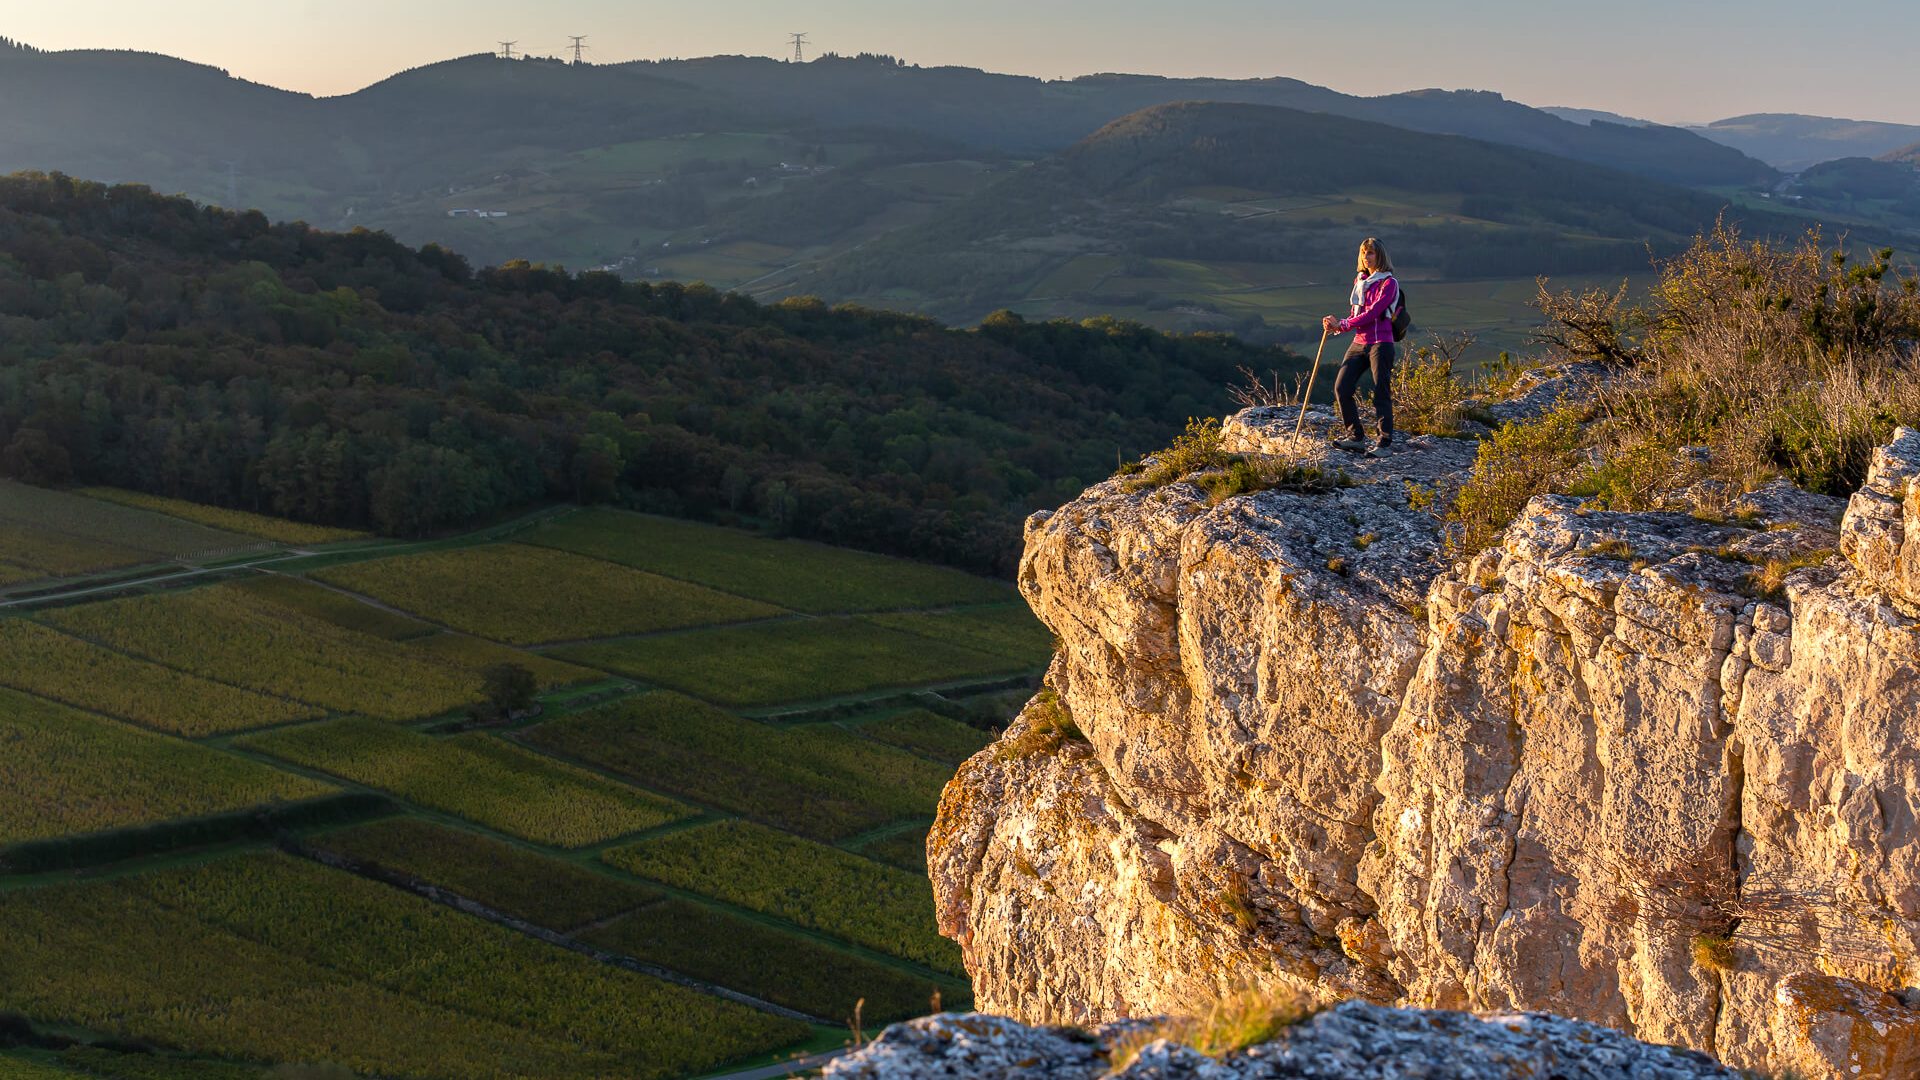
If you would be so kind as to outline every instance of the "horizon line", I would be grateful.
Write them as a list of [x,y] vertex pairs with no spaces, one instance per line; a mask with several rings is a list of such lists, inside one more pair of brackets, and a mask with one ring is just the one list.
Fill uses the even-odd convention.
[[[1916,126],[1889,121],[1762,110],[1708,120],[1656,120],[1583,105],[1536,105],[1484,87],[1411,86],[1375,95],[1357,94],[1285,74],[1238,76],[1206,75],[1180,75],[1112,70],[1084,72],[1072,75],[1046,76],[998,70],[978,65],[954,63],[923,65],[892,54],[865,51],[848,53],[828,50],[801,65],[837,60],[890,59],[919,71],[960,70],[1007,78],[1026,79],[1045,84],[1068,83],[1097,78],[1134,78],[1175,82],[1208,81],[1227,83],[1252,83],[1284,80],[1324,89],[1360,100],[1373,100],[1426,92],[1487,94],[1537,110],[1568,109],[1605,113],[1640,122],[1681,129],[1702,128],[1726,120],[1765,115],[1797,115],[1844,122]],[[82,46],[50,50],[19,39],[5,39],[24,51],[47,57],[81,54],[121,54],[156,57],[215,71],[231,80],[319,101],[348,98],[411,73],[444,64],[489,57],[506,62],[550,62],[572,66],[574,61],[557,55],[522,54],[510,58],[484,50],[445,56],[394,70],[357,88],[336,93],[317,93],[235,75],[228,66],[151,49]],[[637,57],[613,61],[583,61],[580,66],[610,68],[638,65],[682,64],[713,60],[743,60],[792,65],[793,60],[766,53],[715,53],[701,56]]]

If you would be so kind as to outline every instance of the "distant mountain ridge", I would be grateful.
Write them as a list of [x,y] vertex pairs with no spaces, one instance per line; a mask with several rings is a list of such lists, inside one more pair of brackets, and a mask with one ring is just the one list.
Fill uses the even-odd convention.
[[1723,119],[1688,129],[1702,136],[1735,148],[1784,171],[1798,172],[1822,162],[1851,157],[1878,157],[1920,144],[1920,126],[1797,114],[1761,113]]
[[402,182],[435,153],[476,157],[520,141],[577,148],[641,133],[883,126],[997,152],[1032,155],[1057,151],[1114,119],[1150,106],[1188,100],[1234,101],[1332,113],[1425,131],[1487,139],[1692,186],[1737,186],[1770,182],[1772,169],[1737,152],[1676,130],[1577,125],[1483,91],[1423,91],[1370,98],[1352,96],[1292,79],[1236,80],[1100,75],[1060,83],[962,68],[918,68],[883,57],[828,57],[801,66],[745,56],[571,67],[555,62],[470,56],[405,71],[350,95],[314,98],[244,82],[211,67],[141,53],[45,52],[0,47],[0,90],[10,102],[32,103],[0,118],[0,170],[53,169],[217,195],[229,160],[252,173],[281,173],[278,183],[304,187],[375,189]]
[[1290,78],[1239,80],[1107,74],[1057,82],[957,68],[918,69],[883,58],[841,58],[798,66],[760,58],[720,57],[692,61],[636,62],[677,81],[739,96],[779,102],[824,124],[915,127],[943,137],[1016,153],[1055,152],[1119,117],[1158,105],[1194,100],[1265,105],[1351,117],[1430,133],[1461,135],[1567,157],[1682,184],[1712,186],[1764,183],[1773,171],[1761,163],[1677,129],[1613,130],[1571,123],[1486,90],[1422,90],[1376,97],[1358,97]]
[[[928,309],[948,319],[972,319],[1007,303],[1027,281],[1050,278],[1076,258],[1100,256],[1120,263],[1119,278],[1143,278],[1146,264],[1191,263],[1350,265],[1354,237],[1378,230],[1393,235],[1395,258],[1413,277],[1482,278],[1574,273],[1627,273],[1645,269],[1649,254],[1679,245],[1728,207],[1718,196],[1529,150],[1331,115],[1262,105],[1190,102],[1148,108],[1115,121],[1055,157],[1042,161],[919,226],[904,229],[834,260],[795,289],[863,299],[904,287],[951,298]],[[1742,215],[1764,227],[1798,232],[1800,223],[1758,212]],[[1339,195],[1365,191],[1365,201]]]

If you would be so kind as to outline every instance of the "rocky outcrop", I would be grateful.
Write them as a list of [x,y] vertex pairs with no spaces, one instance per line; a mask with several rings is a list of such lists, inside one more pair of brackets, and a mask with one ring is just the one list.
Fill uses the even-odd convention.
[[1519,1080],[1543,1077],[1576,1080],[1735,1080],[1735,1074],[1698,1053],[1648,1045],[1595,1025],[1539,1014],[1476,1016],[1461,1013],[1390,1009],[1353,1001],[1282,1032],[1276,1039],[1212,1059],[1178,1043],[1151,1041],[1132,1055],[1115,1054],[1116,1046],[1139,1034],[1123,1023],[1092,1031],[1035,1028],[985,1015],[942,1015],[896,1025],[867,1047],[826,1067],[827,1080],[1092,1080],[1109,1075],[1130,1080]]
[[[1384,460],[1350,459],[1293,439],[1293,416],[1253,409],[1227,424],[1228,447],[1341,468],[1348,485],[1317,493],[1268,491],[1217,502],[1189,482],[1136,492],[1113,480],[1029,524],[1020,588],[1061,642],[1044,695],[949,785],[929,849],[942,930],[963,945],[981,1007],[1032,1022],[1082,1024],[1175,1012],[1237,988],[1283,987],[1324,997],[1454,1009],[1553,1012],[1709,1053],[1740,1067],[1839,1077],[1920,1075],[1920,511],[1920,434],[1904,431],[1875,457],[1871,481],[1849,506],[1777,484],[1753,495],[1732,521],[1594,511],[1572,498],[1536,498],[1496,549],[1447,566],[1429,500],[1469,471],[1473,444],[1427,438]],[[1064,707],[1082,738],[1035,739]]]

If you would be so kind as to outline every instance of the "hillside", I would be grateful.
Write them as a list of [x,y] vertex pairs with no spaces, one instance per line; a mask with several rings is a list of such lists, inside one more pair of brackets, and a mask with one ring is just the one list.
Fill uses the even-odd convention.
[[114,490],[64,492],[0,484],[0,911],[0,1075],[9,1079],[234,1080],[353,1075],[432,1080],[692,1077],[840,1046],[853,1015],[877,1025],[970,1002],[957,950],[934,930],[923,843],[942,784],[1036,680],[1048,640],[1008,584],[922,563],[613,510],[557,508],[479,531],[420,543],[318,531],[295,522]]
[[874,126],[915,130],[966,145],[1025,155],[1053,153],[1119,117],[1150,107],[1184,101],[1209,101],[1266,105],[1333,114],[1432,133],[1461,135],[1553,154],[1683,184],[1707,186],[1737,186],[1767,182],[1772,170],[1744,155],[1678,129],[1646,130],[1572,123],[1489,92],[1425,90],[1374,97],[1349,95],[1289,78],[1246,80],[1168,78],[1119,74],[1096,75],[1056,82],[956,68],[923,69],[883,57],[828,58],[799,67],[765,59],[722,57],[641,65],[667,77],[721,95],[787,108],[828,126]]
[[[959,68],[922,68],[885,57],[829,57],[798,65],[745,57],[573,66],[550,60],[467,56],[400,73],[356,93],[318,100],[242,83],[206,67],[128,53],[46,53],[0,45],[0,91],[45,107],[9,112],[0,141],[0,171],[31,168],[134,183],[331,228],[380,228],[411,244],[437,243],[484,265],[520,258],[575,268],[608,267],[630,279],[697,281],[785,296],[794,277],[899,231],[932,221],[1033,161],[1061,152],[1106,124],[1144,108],[1195,100],[1251,103],[1319,112],[1532,150],[1675,183],[1731,190],[1771,186],[1777,174],[1753,158],[1675,129],[1572,123],[1488,93],[1430,91],[1360,98],[1291,79],[1231,80],[1104,75],[1054,82]],[[1291,332],[1292,319],[1273,325],[1245,306],[1224,319],[1177,286],[1163,295],[1149,282],[1130,313],[1166,330],[1230,329],[1268,339]],[[1506,323],[1526,318],[1511,288],[1494,286],[1476,301]],[[1103,309],[1064,299],[1046,313],[1084,318]],[[971,308],[962,295],[932,296],[936,310]]]
[[[1720,198],[1527,150],[1316,113],[1252,105],[1189,103],[1146,109],[950,208],[926,224],[900,230],[791,283],[794,290],[918,308],[955,320],[973,319],[1001,306],[1035,314],[1092,305],[1149,318],[1153,307],[1193,305],[1231,320],[1251,317],[1294,326],[1300,338],[1342,297],[1356,239],[1373,232],[1387,237],[1407,280],[1420,282],[1422,324],[1431,330],[1473,330],[1502,347],[1520,344],[1527,316],[1522,304],[1489,295],[1509,285],[1528,298],[1537,275],[1625,274],[1647,270],[1649,250],[1668,251],[1711,222],[1726,203]],[[1753,217],[1786,228],[1787,219],[1755,211]]]
[[1816,164],[1797,175],[1788,190],[1792,197],[1807,208],[1827,212],[1843,220],[1882,221],[1920,231],[1920,169],[1915,162],[1904,160],[1896,153],[1880,159],[1861,157],[1841,158]]
[[1847,157],[1876,157],[1920,141],[1920,126],[1794,114],[1753,114],[1728,118],[1690,129],[1706,138],[1734,148],[1784,171],[1798,172],[1819,163]]
[[768,307],[700,286],[627,284],[608,274],[569,275],[520,263],[476,272],[442,248],[410,249],[378,233],[330,234],[125,188],[48,177],[0,179],[0,475],[40,482],[104,484],[329,524],[419,536],[557,499],[611,502],[680,515],[754,520],[778,531],[993,569],[1009,565],[1022,518],[1193,416],[1218,409],[1240,366],[1292,376],[1302,360],[1220,337],[1169,337],[1132,324],[1006,324],[984,332],[951,331],[927,320],[798,301]]

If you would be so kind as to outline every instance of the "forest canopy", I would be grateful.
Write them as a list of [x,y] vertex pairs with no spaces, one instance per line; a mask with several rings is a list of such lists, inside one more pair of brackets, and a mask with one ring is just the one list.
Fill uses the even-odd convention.
[[1070,497],[1125,457],[1161,444],[1188,416],[1217,413],[1238,368],[1297,374],[1301,358],[1220,335],[1171,336],[1118,320],[1034,323],[1002,314],[975,330],[953,330],[923,318],[792,299],[770,307],[697,284],[647,284],[517,262],[479,270],[435,245],[413,250],[378,232],[329,233],[159,195],[141,186],[105,186],[53,174],[0,177],[0,474],[40,484],[106,484],[308,521],[410,536],[442,531],[555,499],[615,503],[678,516],[752,520],[789,534],[1005,572],[1017,553],[1022,516]]

